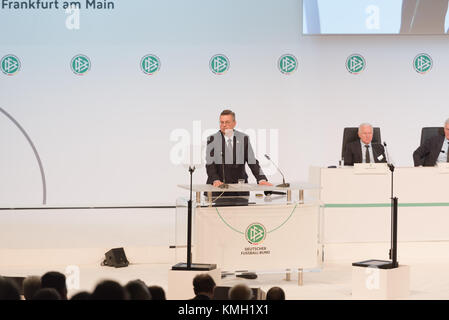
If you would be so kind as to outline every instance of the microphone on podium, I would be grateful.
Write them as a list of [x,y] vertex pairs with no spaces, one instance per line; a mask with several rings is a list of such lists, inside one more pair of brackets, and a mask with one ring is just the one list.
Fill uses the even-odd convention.
[[283,174],[276,164],[272,161],[269,155],[265,154],[265,158],[266,158],[270,161],[271,161],[283,178],[283,183],[276,186],[277,187],[282,187],[287,188],[285,187],[290,187],[290,183],[286,183],[285,180],[285,178]]

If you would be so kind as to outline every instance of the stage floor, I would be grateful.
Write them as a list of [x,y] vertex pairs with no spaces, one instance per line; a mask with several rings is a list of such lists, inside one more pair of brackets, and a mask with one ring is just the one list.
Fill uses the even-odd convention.
[[[271,286],[281,286],[286,293],[286,298],[290,300],[351,300],[351,263],[337,263],[326,263],[320,271],[304,272],[303,279],[303,286],[297,286],[297,274],[292,274],[291,281],[286,281],[284,273],[269,273],[259,274],[258,279],[250,280],[228,276],[223,279],[221,285],[228,286],[243,282],[252,287],[259,287],[266,292]],[[158,285],[167,290],[169,264],[134,264],[124,268],[115,268],[90,265],[79,265],[79,289],[69,289],[69,297],[81,290],[92,291],[99,280],[108,279],[116,280],[123,285],[131,280],[141,279],[148,285]],[[447,273],[449,263],[432,264],[427,263],[410,264],[411,270],[411,300],[430,299],[449,299],[449,277]],[[0,275],[7,276],[17,276],[40,275],[49,270],[54,270],[66,273],[66,266],[54,267],[39,266],[35,267],[11,267],[1,266]]]

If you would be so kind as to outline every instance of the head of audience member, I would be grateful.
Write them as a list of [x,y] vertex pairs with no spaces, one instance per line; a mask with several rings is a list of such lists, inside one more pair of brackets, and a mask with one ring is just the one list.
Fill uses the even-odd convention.
[[128,295],[124,287],[121,286],[118,282],[110,280],[105,280],[99,283],[98,283],[91,296],[91,300],[128,300]]
[[151,296],[150,292],[148,288],[144,282],[140,280],[133,280],[135,281],[131,281],[126,284],[125,288],[128,293],[130,301],[131,300],[151,300]]
[[359,126],[358,135],[363,144],[370,144],[373,138],[373,128],[371,124],[367,123],[364,123]]
[[205,273],[204,274],[200,274],[194,277],[193,282],[193,288],[196,298],[201,299],[201,298],[208,299],[212,299],[216,285],[215,281],[214,280],[209,274]]
[[233,111],[229,110],[223,110],[220,115],[220,120],[219,118],[220,126],[220,130],[223,134],[228,136],[232,136],[233,129],[235,128],[236,124],[235,118],[235,114]]
[[59,293],[56,289],[46,287],[48,288],[42,288],[37,291],[32,298],[32,300],[62,300],[62,299]]
[[0,276],[0,300],[20,300],[20,291],[18,287],[12,280],[8,279],[6,279]]
[[449,117],[445,122],[444,127],[444,131],[446,139],[448,139],[449,141]]
[[52,271],[45,273],[41,278],[41,288],[54,288],[59,294],[61,298],[61,300],[67,300],[67,296],[66,277],[65,275],[59,272],[53,271]]
[[40,288],[41,290],[41,277],[37,276],[30,276],[26,278],[25,278],[23,282],[23,288],[24,296],[25,300],[31,300],[35,294]]
[[81,300],[85,301],[86,300],[90,300],[91,295],[92,294],[86,291],[82,291],[77,293],[70,298],[70,300],[77,301],[81,301]]
[[165,292],[163,288],[159,286],[150,286],[148,287],[152,300],[166,300],[166,297]]
[[282,288],[278,287],[273,287],[269,289],[266,295],[266,300],[285,300],[285,294]]
[[231,300],[251,300],[253,295],[252,292],[251,288],[250,288],[245,284],[237,284],[231,288],[228,294],[228,298]]

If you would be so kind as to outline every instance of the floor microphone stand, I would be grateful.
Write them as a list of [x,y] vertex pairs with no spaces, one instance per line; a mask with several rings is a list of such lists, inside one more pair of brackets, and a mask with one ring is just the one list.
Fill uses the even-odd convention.
[[192,263],[192,254],[191,250],[192,244],[192,217],[193,203],[192,199],[193,185],[193,173],[196,167],[192,166],[189,166],[190,180],[190,198],[188,201],[188,210],[187,233],[187,263],[179,263],[173,266],[172,265],[172,270],[178,270],[205,271],[212,270],[216,269],[216,264],[204,264]]
[[[397,260],[397,240],[398,218],[398,198],[394,196],[394,172],[395,168],[392,163],[386,163],[391,172],[391,241],[390,243],[391,245],[389,253],[389,257],[392,261],[378,260],[369,260],[358,262],[353,263],[352,266],[365,267],[373,267],[383,269],[392,269],[400,267]],[[385,149],[386,147],[386,143],[384,143]]]

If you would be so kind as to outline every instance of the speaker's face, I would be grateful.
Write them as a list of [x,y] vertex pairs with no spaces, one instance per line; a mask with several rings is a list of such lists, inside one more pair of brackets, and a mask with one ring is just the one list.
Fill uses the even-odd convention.
[[231,134],[232,135],[233,130],[236,125],[236,122],[232,115],[221,115],[220,118],[220,129],[223,134],[227,135]]
[[449,123],[446,123],[444,129],[446,139],[448,139],[449,141]]
[[359,132],[358,133],[359,137],[364,144],[370,144],[373,138],[373,128],[370,126],[363,126],[359,128]]

